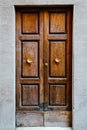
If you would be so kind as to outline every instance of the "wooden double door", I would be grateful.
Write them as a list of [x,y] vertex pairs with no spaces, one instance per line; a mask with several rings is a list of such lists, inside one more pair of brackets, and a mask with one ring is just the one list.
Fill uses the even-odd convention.
[[71,126],[71,105],[72,100],[71,96],[72,90],[71,86],[72,86],[71,80],[72,76],[72,65],[71,61],[72,55],[72,37],[71,39],[72,31],[72,8],[70,7],[40,8],[41,7],[35,8],[31,8],[25,7],[27,8],[16,8],[16,63],[16,81],[17,85],[16,90],[16,104],[17,112],[16,110],[17,122],[17,126]]

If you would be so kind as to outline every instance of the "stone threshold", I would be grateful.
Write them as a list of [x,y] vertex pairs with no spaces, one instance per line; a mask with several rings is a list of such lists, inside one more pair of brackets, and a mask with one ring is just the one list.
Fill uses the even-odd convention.
[[16,128],[16,130],[72,130],[72,128],[70,127],[20,127]]

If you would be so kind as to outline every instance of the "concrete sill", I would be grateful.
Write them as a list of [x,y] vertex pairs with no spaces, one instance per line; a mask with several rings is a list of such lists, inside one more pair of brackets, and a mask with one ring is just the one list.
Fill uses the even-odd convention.
[[16,128],[16,130],[72,130],[72,128],[70,127],[20,127]]

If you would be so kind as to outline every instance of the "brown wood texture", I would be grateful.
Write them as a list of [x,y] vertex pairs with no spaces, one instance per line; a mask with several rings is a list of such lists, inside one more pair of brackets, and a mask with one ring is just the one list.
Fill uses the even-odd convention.
[[60,105],[65,105],[65,89],[66,89],[64,85],[50,85],[49,92],[50,90],[50,105],[55,105],[53,106]]
[[[49,31],[50,29],[50,33],[65,33],[65,31],[66,25],[65,27],[66,23],[66,14],[65,13],[55,12],[50,12],[50,16],[49,14],[50,17],[49,22],[50,26]],[[56,21],[57,21],[57,22],[56,23]]]
[[[71,16],[72,18],[71,10],[69,9],[64,9],[66,10],[61,9],[57,10],[58,9],[48,9],[48,11],[45,10],[44,17],[44,62],[48,64],[48,66],[45,66],[44,69],[44,83],[45,89],[44,87],[45,93],[45,99],[46,109],[59,110],[71,110],[71,104],[72,94],[71,96],[72,88],[72,82],[71,84],[72,76],[72,63],[71,59],[72,55],[72,41],[71,34],[72,36],[71,27],[72,24],[71,19],[72,21]],[[65,100],[65,105],[62,104],[62,102],[54,106],[50,104],[50,97],[51,99],[56,101],[57,99],[55,99],[55,94],[54,92],[51,98],[50,95],[50,91],[49,86],[52,85],[54,86],[53,91],[55,88],[55,85],[59,86],[65,85],[65,91],[64,89],[62,90],[66,92],[64,92],[62,96]],[[57,89],[57,93],[56,98],[57,98],[58,94],[60,91],[60,87],[58,88],[55,89]],[[58,58],[60,61],[57,63],[55,62],[55,58]],[[61,38],[61,41],[60,38],[58,40],[58,34]],[[65,34],[67,36],[65,40],[64,39]],[[54,24],[52,26],[52,24],[51,20],[53,21]],[[52,18],[56,19],[56,20],[52,20],[53,19]],[[61,99],[61,95],[60,97],[59,101]],[[61,19],[57,20],[57,19],[59,18]],[[55,38],[53,38],[54,36],[55,34]],[[53,30],[54,27],[54,32]],[[57,18],[55,18],[56,16]],[[50,40],[49,38],[50,36]],[[52,36],[52,40],[51,38]],[[58,21],[58,24],[57,22]],[[66,80],[63,80],[64,79]]]
[[46,111],[48,112],[44,112],[44,126],[49,127],[49,126],[52,127],[56,127],[54,126],[58,127],[60,126],[64,127],[68,127],[72,125],[71,116],[71,112],[69,111],[57,111],[51,112],[53,111]]
[[[59,42],[52,41],[51,43],[50,41],[49,47],[49,51],[50,55],[49,53],[50,67],[49,65],[50,69],[49,67],[50,71],[49,69],[50,73],[49,77],[50,76],[53,77],[57,77],[64,76],[65,78],[65,64],[66,66],[65,61],[65,54],[66,56],[65,52],[66,54],[65,50],[66,48],[65,47],[66,43],[64,41],[62,42],[61,42],[57,41]],[[57,59],[59,59],[59,62],[56,62]]]
[[[38,75],[39,72],[38,67],[39,60],[38,55],[38,42],[34,42],[30,41],[32,42],[23,42],[22,45],[22,59],[21,59],[23,63],[20,63],[23,65],[22,68],[23,66],[22,71],[23,71],[22,74],[23,77],[38,77],[39,73]],[[30,59],[31,61],[31,63],[28,63],[27,60]]]
[[[28,9],[28,11],[27,8],[19,11],[19,9],[16,9],[16,32],[17,30],[16,37],[16,58],[17,59],[16,66],[16,78],[17,88],[16,90],[17,100],[16,102],[17,110],[22,110],[26,109],[29,110],[33,110],[39,108],[39,105],[44,102],[43,99],[43,94],[44,96],[43,89],[43,76],[42,78],[43,72],[43,13],[38,9]],[[26,62],[29,58],[32,62],[30,63]],[[35,87],[37,84],[38,88]],[[27,88],[25,87],[22,86],[27,86]]]
[[17,127],[28,127],[26,126],[32,127],[33,126],[34,127],[43,126],[44,122],[43,121],[43,113],[42,112],[38,112],[34,113],[36,112],[22,111],[18,111],[17,114]]
[[22,104],[23,106],[27,106],[30,105],[28,106],[32,105],[30,106],[37,105],[38,105],[38,97],[39,99],[38,94],[38,85],[22,85]]
[[[34,7],[34,8],[29,7],[31,8],[26,7],[26,8],[21,7],[16,9],[16,63],[16,81],[17,85],[16,90],[16,95],[17,102],[16,100],[17,116],[17,126],[71,126],[71,119],[72,97],[72,7],[68,7],[48,8],[50,7],[38,8]],[[41,122],[37,121],[39,117],[40,119],[41,117]]]
[[23,33],[30,33],[35,34],[33,33],[38,33],[38,25],[39,27],[38,22],[38,13],[23,13],[22,16],[22,29]]

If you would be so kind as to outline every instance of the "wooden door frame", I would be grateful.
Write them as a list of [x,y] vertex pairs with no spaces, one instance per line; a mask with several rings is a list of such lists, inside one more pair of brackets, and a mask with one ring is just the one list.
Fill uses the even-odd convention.
[[[64,8],[68,9],[66,7],[68,6],[64,7]],[[59,8],[61,8],[60,6]],[[32,6],[32,8],[33,8],[33,7]],[[43,6],[43,8],[44,8],[44,7]],[[70,8],[70,7],[69,6],[69,8]],[[19,9],[20,11],[20,8]],[[18,26],[18,25],[17,24],[17,26]],[[45,25],[45,27],[46,27],[46,26]],[[20,30],[19,29],[19,31],[20,31]],[[69,33],[69,32],[68,31],[68,33]],[[44,46],[44,48],[45,48],[45,47]]]

